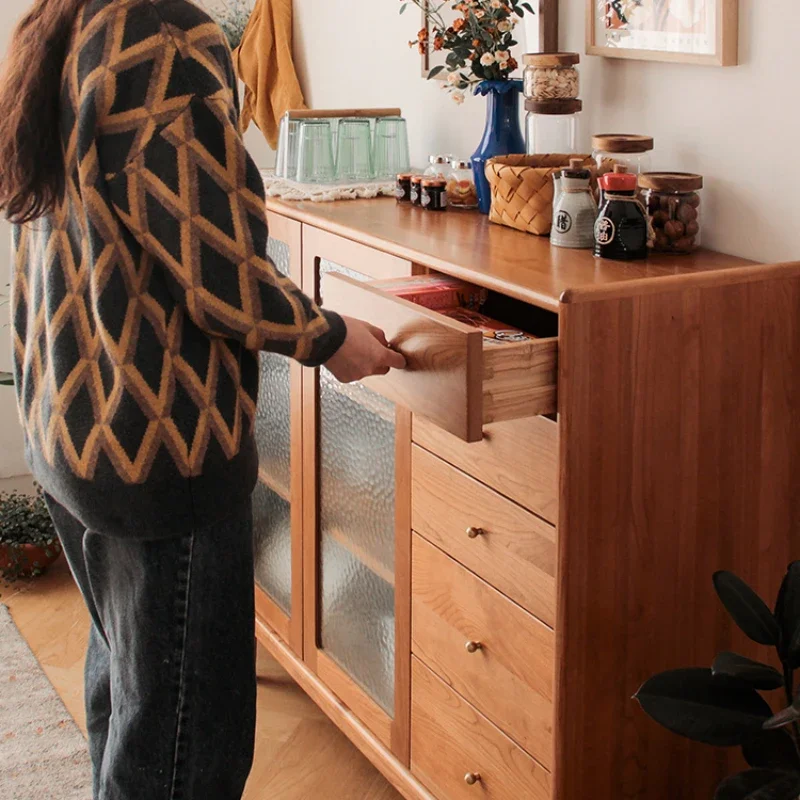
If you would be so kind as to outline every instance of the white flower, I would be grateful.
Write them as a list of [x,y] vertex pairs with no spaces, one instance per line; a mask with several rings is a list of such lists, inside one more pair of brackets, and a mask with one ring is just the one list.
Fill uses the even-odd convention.
[[499,9],[503,7],[504,3],[500,0],[491,0],[491,7],[495,9]]
[[455,91],[451,95],[454,102],[458,105],[464,104],[465,99],[465,95],[463,91]]
[[505,20],[500,20],[497,24],[497,28],[500,33],[506,33],[510,31],[512,27],[512,23],[507,19]]
[[499,64],[505,64],[510,58],[510,51],[497,51],[495,55],[497,60]]
[[490,66],[495,63],[495,56],[491,53],[485,53],[481,56],[480,61],[481,65],[486,66]]
[[477,19],[482,19],[485,15],[486,12],[482,9],[476,9],[473,13]]
[[460,78],[457,72],[450,72],[447,77],[447,82],[452,85],[459,84]]

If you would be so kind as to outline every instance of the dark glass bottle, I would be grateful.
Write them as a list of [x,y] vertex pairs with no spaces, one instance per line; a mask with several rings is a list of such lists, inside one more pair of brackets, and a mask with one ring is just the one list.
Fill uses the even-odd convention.
[[633,260],[646,258],[648,253],[648,228],[646,215],[640,204],[635,201],[637,186],[637,175],[618,172],[604,175],[598,180],[602,191],[602,202],[595,226],[595,256],[615,260]]

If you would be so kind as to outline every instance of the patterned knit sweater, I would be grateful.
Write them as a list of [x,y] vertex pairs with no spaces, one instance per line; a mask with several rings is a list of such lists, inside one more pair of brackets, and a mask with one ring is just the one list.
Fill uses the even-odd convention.
[[61,130],[66,169],[66,189],[53,214],[16,230],[12,309],[15,373],[28,456],[36,480],[89,528],[103,533],[155,537],[180,533],[224,515],[248,497],[256,483],[257,459],[253,433],[258,384],[258,350],[270,350],[314,366],[324,362],[340,347],[346,332],[341,317],[321,310],[275,269],[266,254],[267,232],[264,191],[259,172],[244,148],[238,122],[238,99],[229,48],[219,27],[189,0],[88,0],[77,20],[63,74],[61,98]]

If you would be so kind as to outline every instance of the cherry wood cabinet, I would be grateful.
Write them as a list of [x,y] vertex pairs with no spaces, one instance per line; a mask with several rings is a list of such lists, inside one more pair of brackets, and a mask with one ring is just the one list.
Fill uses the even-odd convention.
[[[736,754],[714,753],[660,730],[630,698],[647,676],[672,667],[709,664],[717,650],[736,649],[761,659],[766,655],[742,640],[714,597],[711,576],[716,569],[733,569],[765,596],[774,596],[788,561],[800,557],[800,413],[800,264],[760,265],[710,251],[634,264],[597,261],[587,252],[551,248],[547,240],[496,226],[473,212],[432,214],[387,200],[285,204],[269,200],[272,255],[279,267],[330,308],[378,324],[408,360],[408,370],[342,387],[327,373],[264,358],[257,430],[262,460],[256,511],[258,637],[332,719],[409,800],[626,798],[632,800],[710,797],[720,776],[738,766]],[[454,275],[488,288],[487,313],[536,336],[532,342],[491,351],[473,329],[383,293],[374,281],[426,272]]]

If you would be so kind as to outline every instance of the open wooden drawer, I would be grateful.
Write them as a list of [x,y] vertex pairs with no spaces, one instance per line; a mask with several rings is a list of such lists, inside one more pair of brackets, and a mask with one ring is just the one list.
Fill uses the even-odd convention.
[[326,273],[322,278],[322,292],[326,306],[343,314],[363,319],[383,329],[392,345],[407,358],[407,370],[394,370],[386,376],[368,378],[363,382],[370,388],[468,442],[481,441],[483,424],[556,412],[558,339],[554,337],[535,339],[526,342],[495,344],[486,343],[480,330],[385,292],[367,282],[361,282],[339,273]]

